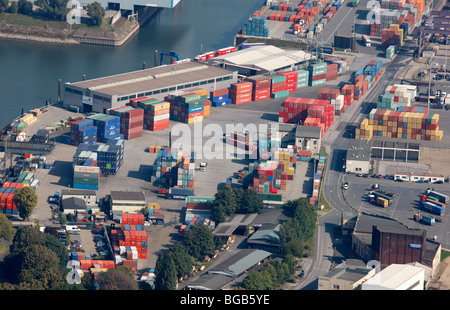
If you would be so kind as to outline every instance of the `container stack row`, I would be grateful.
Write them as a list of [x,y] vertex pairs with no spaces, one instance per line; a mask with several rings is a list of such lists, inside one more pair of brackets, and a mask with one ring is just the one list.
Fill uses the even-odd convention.
[[320,188],[322,181],[324,167],[325,161],[325,155],[323,154],[319,154],[319,160],[318,160],[313,181],[314,182],[313,187],[312,193],[310,199],[310,204],[313,206],[317,206],[319,199]]
[[90,165],[94,161],[87,160],[84,165],[75,165],[73,169],[73,188],[78,189],[99,190],[99,182],[101,174],[101,171],[99,167]]
[[401,30],[398,24],[393,24],[388,28],[386,28],[382,30],[381,38],[382,42],[381,45],[384,49],[392,45],[397,46],[399,47],[403,45],[403,39],[404,37],[402,28]]
[[100,142],[105,143],[110,139],[114,139],[122,137],[120,130],[120,118],[116,116],[99,113],[99,114],[94,115],[86,117],[93,121],[93,125],[97,128],[97,141]]
[[[169,94],[165,99],[165,101],[170,102],[170,119],[174,121],[190,124],[202,121],[205,114],[205,101],[209,104],[208,95],[208,91],[204,89],[199,90],[186,91]],[[209,113],[209,105],[206,112]]]
[[312,64],[309,69],[309,86],[316,86],[318,85],[325,84],[327,80],[326,81],[327,73],[327,64],[324,62],[320,62],[322,63]]
[[8,187],[4,185],[0,188],[0,209],[3,214],[10,214],[17,215],[18,213],[18,209],[16,204],[14,203],[13,198],[14,194],[18,188],[22,187],[24,185],[18,185],[21,183],[15,183],[19,187],[14,188],[10,187],[13,183],[11,183]]
[[129,105],[137,109],[143,109],[143,130],[156,131],[161,130],[169,128],[170,108],[170,103],[153,98],[145,97],[138,98],[130,100]]
[[269,28],[266,24],[266,18],[264,17],[251,17],[244,25],[242,29],[242,33],[243,35],[254,36],[265,37],[269,37]]
[[209,99],[213,107],[218,107],[227,105],[231,104],[231,100],[229,97],[229,89],[227,88],[223,88],[225,89],[220,89],[212,91],[210,91],[210,95]]
[[152,181],[155,181],[162,185],[167,187],[184,188],[192,189],[194,187],[195,173],[195,164],[196,156],[195,152],[189,152],[185,150],[177,150],[165,147],[157,153],[157,157],[155,161],[154,168],[152,171]]
[[247,103],[252,101],[253,86],[252,82],[244,81],[243,82],[239,82],[231,84],[229,90],[229,98],[231,99],[231,103],[234,104],[240,104]]
[[269,99],[271,94],[271,78],[267,76],[263,76],[262,75],[258,76],[252,76],[245,79],[247,82],[251,82],[252,84],[252,101],[258,101],[266,99]]
[[443,131],[439,129],[439,114],[428,113],[428,109],[423,109],[419,112],[419,107],[400,107],[398,111],[374,109],[370,112],[369,117],[363,120],[355,132],[355,138],[360,139],[370,139],[374,136],[378,136],[394,138],[418,140],[437,141],[441,141],[443,135]]
[[144,110],[135,108],[130,106],[122,106],[120,107],[112,108],[108,110],[109,114],[116,116],[120,118],[120,132],[123,136],[124,139],[129,140],[143,136],[143,130]]
[[81,118],[77,118],[68,122],[70,129],[70,136],[68,144],[77,146],[81,143],[86,143],[91,144],[97,142],[97,129],[94,125],[93,120],[89,119]]
[[411,92],[408,91],[408,85],[395,85],[393,86],[388,86],[385,91],[384,94],[380,95],[379,99],[377,103],[377,109],[393,110],[397,110],[398,107],[403,106],[411,106],[411,102],[414,100],[415,96],[413,98]]
[[250,141],[250,140],[249,136],[243,133],[234,132],[229,134],[226,138],[226,143],[234,146],[241,150],[246,151],[248,151],[252,156],[256,156],[258,148],[258,144],[254,141]]

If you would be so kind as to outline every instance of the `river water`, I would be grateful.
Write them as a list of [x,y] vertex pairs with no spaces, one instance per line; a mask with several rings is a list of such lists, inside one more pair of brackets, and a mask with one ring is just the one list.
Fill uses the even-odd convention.
[[162,9],[122,47],[110,47],[87,45],[62,45],[22,41],[0,40],[0,128],[7,124],[20,114],[23,108],[25,112],[31,109],[44,106],[46,101],[57,102],[58,80],[62,79],[62,83],[80,81],[84,75],[89,79],[141,69],[145,61],[147,67],[153,67],[155,50],[166,52],[175,51],[181,59],[194,57],[202,51],[205,52],[233,45],[234,36],[253,13],[263,4],[265,0],[183,0],[173,9]]

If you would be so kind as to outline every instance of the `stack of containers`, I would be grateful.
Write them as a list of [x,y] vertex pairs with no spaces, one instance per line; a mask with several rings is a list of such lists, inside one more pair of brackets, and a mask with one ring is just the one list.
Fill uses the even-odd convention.
[[398,24],[391,24],[390,27],[382,30],[381,38],[382,40],[381,47],[386,48],[392,45],[398,46],[399,47],[403,45],[403,40],[404,36],[403,31]]
[[152,131],[156,131],[163,130],[169,128],[170,114],[170,103],[166,101],[163,101],[155,99],[151,99],[151,100],[143,102],[141,106],[144,112],[143,117],[144,118],[143,123],[143,129]]
[[111,115],[101,114],[96,114],[87,118],[93,120],[93,124],[97,127],[97,141],[104,143],[109,139],[114,139],[120,135],[120,117],[115,116]]
[[286,76],[286,89],[289,93],[290,92],[296,91],[298,82],[298,73],[295,71],[289,71],[285,72],[281,72],[277,74],[281,75]]
[[333,64],[337,64],[337,72],[339,76],[339,73],[343,73],[349,70],[350,64],[350,63],[347,59],[340,57],[328,57],[325,61],[328,65]]
[[[408,107],[404,106],[399,108],[397,111],[374,109],[369,113],[369,117],[361,122],[360,126],[355,133],[355,138],[370,138],[373,136],[379,136],[391,138],[434,141],[440,141],[443,137],[443,131],[439,129],[439,114],[435,114],[429,113],[427,109],[416,107]],[[368,132],[372,128],[372,133]],[[365,129],[365,133],[360,131]]]
[[204,112],[204,102],[207,97],[208,92],[206,90],[202,90],[202,92],[194,92],[186,91],[178,93],[169,94],[165,101],[170,102],[170,119],[172,120],[190,124],[197,122],[201,122],[203,120]]
[[99,190],[99,180],[101,173],[100,167],[92,166],[90,164],[87,160],[84,165],[80,166],[81,165],[75,165],[73,169],[73,188],[78,189]]
[[271,80],[271,91],[270,89],[271,94],[271,98],[279,98],[285,96],[286,96],[290,93],[286,89],[286,76],[276,74],[270,76]]
[[379,19],[375,19],[370,25],[370,36],[377,36],[377,37],[381,35],[381,21]]
[[317,106],[330,106],[330,100],[314,99],[304,98],[288,97],[279,108],[279,123],[291,123],[298,124],[304,122],[308,115],[308,111],[313,108]]
[[69,121],[70,129],[70,135],[69,144],[77,146],[82,143],[86,143],[91,144],[97,142],[97,129],[94,125],[94,122],[90,119],[81,118]]
[[337,99],[340,94],[340,90],[338,89],[325,88],[321,88],[318,93],[318,99],[325,100]]
[[177,170],[177,179],[176,186],[179,188],[194,188],[195,165],[196,164],[192,163],[189,157],[183,157],[178,165]]
[[328,64],[327,66],[326,81],[336,80],[338,75],[338,64],[335,64],[331,63],[333,64]]
[[[113,140],[109,140],[104,144],[91,144],[93,145],[83,144],[79,145],[75,154],[73,160],[74,165],[84,165],[87,160],[91,159],[92,161],[96,161],[96,166],[100,168],[101,175],[114,175],[117,173],[123,162],[124,154],[124,139],[115,139]],[[88,164],[91,167],[95,164],[92,162]]]
[[253,84],[250,82],[243,81],[243,82],[234,83],[230,85],[229,92],[229,99],[230,97],[232,103],[235,104],[240,104],[250,102],[252,101]]
[[380,96],[377,106],[378,109],[392,110],[396,110],[399,106],[410,106],[412,101],[411,94],[408,90],[408,86],[404,85],[396,85],[392,86],[388,86],[386,89],[384,94]]
[[325,158],[326,157],[322,154],[319,155],[319,160],[316,167],[316,172],[314,176],[314,180],[312,193],[310,199],[310,204],[313,206],[317,206],[318,201],[319,199],[319,195],[320,187],[322,179],[324,167]]
[[392,45],[386,48],[386,58],[388,59],[392,59],[395,53],[396,49],[394,45]]
[[298,71],[297,72],[297,88],[305,87],[309,85],[309,72],[305,70],[300,70]]
[[345,97],[345,106],[350,105],[353,103],[354,99],[354,85],[352,84],[346,84],[342,87],[341,92]]
[[229,89],[227,88],[223,88],[225,89],[213,90],[215,91],[210,91],[210,101],[212,106],[215,107],[225,106],[226,105],[231,104],[231,99],[228,98],[229,94]]
[[257,153],[258,149],[258,145],[254,141],[250,141],[248,135],[242,133],[234,132],[232,133],[226,137],[226,143],[234,146],[238,148],[249,152],[249,154],[254,155]]
[[271,94],[271,78],[267,76],[264,76],[260,75],[258,76],[254,76],[246,78],[245,80],[252,83],[252,101],[258,101],[266,99],[269,99]]
[[368,89],[368,81],[366,80],[364,75],[360,75],[356,77],[354,81],[354,88],[355,90],[354,99],[358,100],[365,94]]
[[14,194],[18,188],[22,187],[22,185],[18,186],[21,183],[8,183],[10,184],[5,183],[0,190],[0,211],[4,214],[12,214],[17,215],[18,213],[18,209],[12,198],[13,198]]
[[312,64],[309,69],[309,85],[311,86],[315,86],[319,85],[324,84],[326,83],[327,69],[327,64],[324,62],[320,62],[322,63]]
[[242,34],[245,35],[252,36],[269,37],[269,32],[270,28],[266,25],[266,18],[264,17],[251,17],[244,25],[242,29]]
[[128,140],[143,136],[143,130],[144,110],[135,108],[130,106],[122,106],[120,107],[112,108],[108,110],[110,115],[118,116],[120,119],[120,132],[123,136],[124,139]]
[[321,134],[322,139],[328,129],[334,121],[334,107],[329,104],[325,105],[319,105],[311,107],[307,112],[307,116],[303,123],[304,126],[322,127]]

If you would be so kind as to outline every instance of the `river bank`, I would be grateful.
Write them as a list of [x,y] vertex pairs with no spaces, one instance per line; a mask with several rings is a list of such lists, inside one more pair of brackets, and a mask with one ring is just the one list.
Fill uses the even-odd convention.
[[12,22],[6,18],[0,19],[0,39],[16,40],[47,43],[72,45],[77,44],[85,44],[109,46],[122,46],[138,31],[140,27],[159,11],[159,8],[145,8],[140,12],[139,21],[131,20],[125,17],[121,16],[119,11],[114,17],[110,18],[106,27],[99,27],[95,28],[85,27],[74,27],[74,30],[65,22],[56,22],[50,21],[32,20],[22,16],[22,19],[18,18]]

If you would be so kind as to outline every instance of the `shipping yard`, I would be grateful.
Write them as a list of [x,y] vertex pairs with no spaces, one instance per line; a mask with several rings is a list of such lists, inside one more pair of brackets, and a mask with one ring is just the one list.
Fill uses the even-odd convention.
[[[121,265],[133,267],[138,278],[153,285],[157,256],[182,240],[184,234],[195,225],[207,225],[217,238],[224,238],[228,241],[208,267],[218,274],[217,279],[199,269],[177,283],[179,289],[232,289],[242,282],[242,275],[268,257],[279,253],[268,250],[274,241],[266,239],[251,250],[239,248],[253,233],[247,231],[286,222],[282,207],[288,201],[305,198],[320,214],[314,248],[298,261],[303,267],[302,275],[281,288],[290,290],[327,289],[326,281],[334,281],[333,268],[339,268],[338,259],[357,258],[365,262],[376,259],[384,266],[419,263],[426,271],[419,289],[439,288],[441,250],[450,248],[447,208],[450,174],[444,157],[450,146],[449,130],[450,78],[446,68],[446,56],[436,51],[447,50],[450,31],[442,20],[450,16],[450,6],[443,0],[380,0],[378,18],[370,20],[371,11],[366,0],[306,0],[280,1],[268,0],[242,27],[235,37],[236,45],[201,54],[191,59],[174,61],[170,64],[93,79],[65,83],[60,89],[62,96],[60,102],[24,113],[3,130],[2,186],[0,190],[0,207],[16,227],[23,223],[12,197],[22,187],[33,187],[39,198],[30,220],[30,224],[80,231],[81,243],[67,251],[84,273],[94,273]],[[232,216],[225,223],[233,230],[227,230],[213,221],[212,207],[215,196],[223,187],[251,189],[262,199],[265,207],[262,213],[249,215],[236,224]],[[101,246],[92,241],[91,229],[100,229],[105,238]],[[60,224],[61,214],[75,216],[65,227]],[[248,269],[233,274],[238,258]],[[339,228],[326,234],[323,227],[328,224]],[[394,245],[383,243],[389,237],[396,240]],[[378,283],[385,290],[389,283]]]

